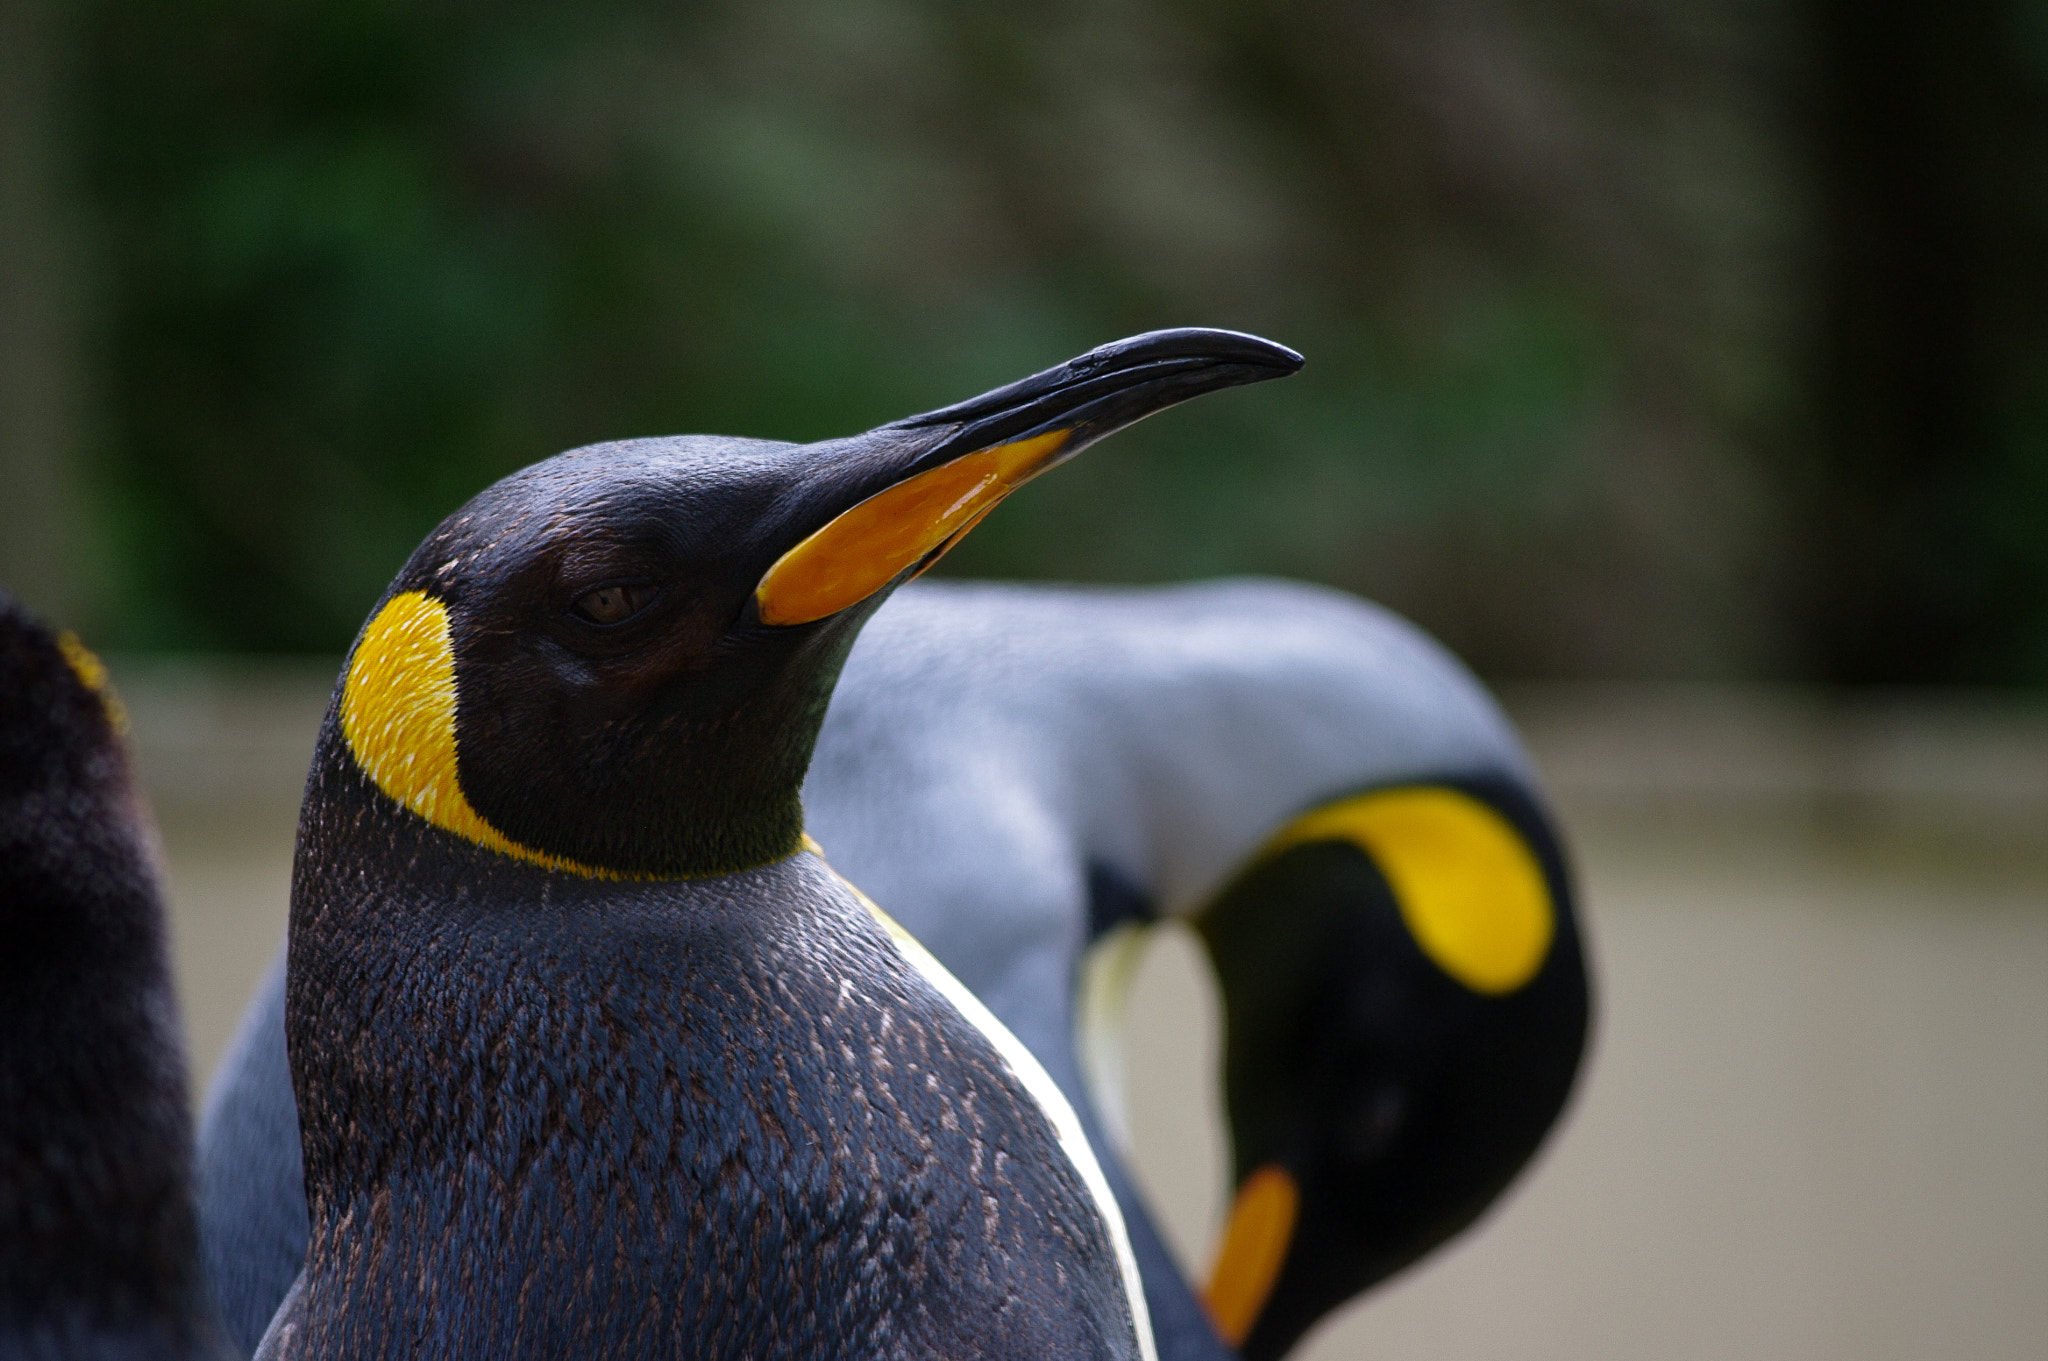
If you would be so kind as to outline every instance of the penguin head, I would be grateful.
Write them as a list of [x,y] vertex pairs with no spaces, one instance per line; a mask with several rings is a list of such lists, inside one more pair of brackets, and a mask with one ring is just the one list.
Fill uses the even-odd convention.
[[832,686],[859,627],[895,586],[929,567],[1014,488],[1141,417],[1205,392],[1293,373],[1301,356],[1268,341],[1224,330],[1172,330],[1128,338],[979,397],[847,438],[805,445],[707,436],[630,440],[575,449],[502,479],[443,522],[412,556],[358,638],[337,698],[336,719],[353,761],[385,795],[443,829],[515,857],[594,876],[663,877],[723,873],[774,861],[797,850],[803,832],[798,793]]
[[1284,1356],[1321,1316],[1442,1244],[1492,1205],[1553,1127],[1578,1071],[1590,1019],[1589,984],[1563,849],[1552,820],[1518,772],[1502,771],[1371,789],[1312,809],[1282,830],[1198,919],[1226,1003],[1226,1083],[1237,1191],[1206,1295],[1219,1330],[1247,1361]]

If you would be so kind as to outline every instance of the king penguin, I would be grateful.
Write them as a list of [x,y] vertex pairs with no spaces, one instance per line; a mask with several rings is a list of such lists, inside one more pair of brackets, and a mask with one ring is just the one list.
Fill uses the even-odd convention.
[[[1478,1218],[1536,1149],[1563,1107],[1585,1042],[1590,995],[1563,846],[1528,757],[1498,706],[1451,654],[1393,613],[1334,591],[1268,580],[1132,590],[917,581],[900,589],[863,629],[834,692],[802,794],[809,825],[842,873],[871,892],[1028,1046],[1072,1102],[1125,1216],[1162,1357],[1279,1356],[1315,1320]],[[1239,1187],[1216,1260],[1199,1294],[1182,1277],[1118,1156],[1126,1146],[1119,1058],[1123,990],[1155,926],[1172,918],[1193,925],[1216,965],[1227,1037],[1226,1085]],[[284,1036],[282,958],[253,1002],[209,1100],[202,1136],[208,1257],[245,1346],[253,1346],[304,1260],[308,1228]]]
[[228,1355],[202,1276],[190,1174],[192,1136],[152,834],[120,739],[123,720],[100,661],[71,634],[54,634],[0,593],[0,1357],[25,1361],[211,1361]]
[[799,792],[833,685],[859,629],[891,589],[933,562],[1013,488],[1124,425],[1194,395],[1294,372],[1299,355],[1236,332],[1181,330],[1132,337],[973,400],[845,439],[803,446],[708,436],[631,441],[575,449],[500,481],[442,522],[406,564],[356,640],[314,751],[294,868],[285,1015],[311,1229],[304,1266],[258,1347],[259,1357],[1156,1357],[1144,1292],[1122,1214],[1075,1110],[1030,1051],[909,935],[828,866],[805,836]]

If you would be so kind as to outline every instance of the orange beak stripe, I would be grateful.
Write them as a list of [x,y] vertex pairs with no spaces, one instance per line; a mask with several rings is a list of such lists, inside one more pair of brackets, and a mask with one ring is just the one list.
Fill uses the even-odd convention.
[[1204,1296],[1205,1307],[1220,1337],[1233,1348],[1241,1347],[1264,1308],[1286,1261],[1299,1212],[1299,1189],[1293,1177],[1279,1165],[1266,1164],[1249,1174],[1238,1189]]
[[788,551],[765,574],[754,593],[761,620],[772,625],[796,625],[822,618],[864,600],[921,559],[949,548],[1002,498],[1045,466],[1069,439],[1071,430],[1057,430],[1013,443],[976,451],[890,486],[843,512]]

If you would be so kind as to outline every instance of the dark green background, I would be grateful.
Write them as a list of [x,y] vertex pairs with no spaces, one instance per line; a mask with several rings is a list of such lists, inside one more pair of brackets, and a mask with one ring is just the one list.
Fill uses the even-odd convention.
[[[1009,4],[807,0],[681,5],[602,0],[429,4],[374,0],[13,0],[17,80],[0,102],[14,181],[0,210],[23,302],[0,354],[0,395],[17,394],[13,439],[15,570],[44,577],[114,647],[338,651],[417,538],[486,481],[558,449],[603,438],[693,430],[816,439],[962,398],[1128,332],[1184,323],[1251,328],[1308,354],[1299,379],[1212,398],[1146,423],[1019,495],[947,562],[953,572],[1124,581],[1260,570],[1327,580],[1405,609],[1494,675],[2048,682],[2047,6],[1642,0]],[[39,510],[30,486],[53,465],[60,490]]]

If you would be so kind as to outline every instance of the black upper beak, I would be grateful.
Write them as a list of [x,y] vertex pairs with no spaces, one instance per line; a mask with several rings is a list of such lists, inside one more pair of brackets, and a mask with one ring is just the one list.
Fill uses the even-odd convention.
[[1073,431],[1053,462],[1063,461],[1085,446],[1158,411],[1212,391],[1290,375],[1303,368],[1303,356],[1289,348],[1247,333],[1212,328],[1178,328],[1145,333],[1106,344],[1064,363],[966,401],[891,423],[880,430],[921,430],[956,426],[902,471],[909,475],[959,455],[1061,429]]

